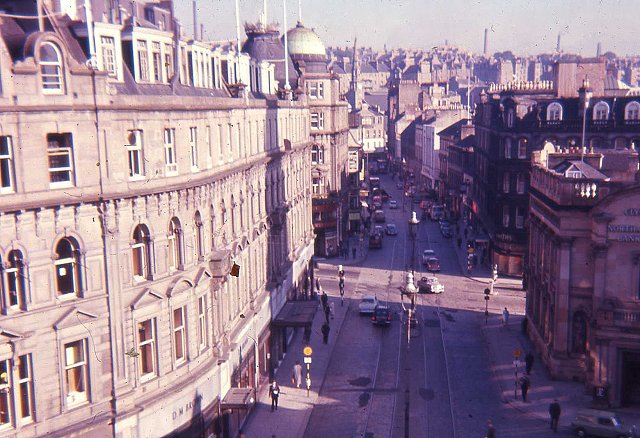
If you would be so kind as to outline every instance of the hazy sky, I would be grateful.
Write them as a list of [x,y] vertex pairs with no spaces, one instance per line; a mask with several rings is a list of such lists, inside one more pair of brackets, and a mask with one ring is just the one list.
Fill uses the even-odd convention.
[[[595,55],[597,42],[602,42],[602,52],[612,51],[619,55],[640,54],[640,39],[637,34],[640,0],[302,0],[302,20],[305,26],[314,28],[327,46],[352,46],[354,37],[358,38],[358,45],[382,49],[385,44],[388,48],[403,47],[429,48],[447,41],[478,53],[482,53],[484,28],[489,28],[489,52],[509,50],[523,55],[554,51],[559,32],[562,50],[589,56]],[[198,22],[204,24],[206,39],[235,39],[235,0],[197,0]],[[256,21],[262,9],[263,0],[239,0],[241,22]],[[174,0],[177,14],[188,34],[193,34],[192,0]],[[269,22],[283,23],[283,0],[267,0]],[[287,0],[288,26],[293,27],[298,19],[298,0]]]

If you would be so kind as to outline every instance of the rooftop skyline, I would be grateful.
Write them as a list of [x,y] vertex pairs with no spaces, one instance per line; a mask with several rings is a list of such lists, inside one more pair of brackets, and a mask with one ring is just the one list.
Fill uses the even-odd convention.
[[[566,0],[562,2],[543,2],[486,0],[471,3],[466,0],[432,0],[429,6],[422,0],[328,0],[316,1],[302,0],[302,21],[306,26],[314,29],[327,46],[353,46],[353,38],[357,37],[358,45],[375,49],[392,48],[428,48],[446,43],[463,47],[476,53],[483,53],[484,28],[489,28],[488,53],[510,50],[519,56],[553,52],[560,32],[562,51],[588,56],[595,56],[598,41],[602,44],[601,54],[610,50],[620,56],[639,54],[637,38],[634,34],[635,19],[640,13],[640,2],[633,0]],[[198,27],[204,23],[205,39],[236,39],[234,0],[198,0]],[[181,21],[185,34],[193,35],[192,0],[175,0],[176,15]],[[240,23],[257,21],[262,10],[263,0],[240,0]],[[282,0],[268,0],[268,21],[283,24]],[[288,28],[294,27],[298,19],[298,0],[288,0]]]

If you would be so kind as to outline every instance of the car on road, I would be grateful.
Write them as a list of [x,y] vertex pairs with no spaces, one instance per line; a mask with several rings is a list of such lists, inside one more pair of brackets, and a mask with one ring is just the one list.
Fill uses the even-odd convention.
[[418,282],[418,293],[428,293],[439,294],[444,292],[444,285],[439,282],[438,278],[434,276],[432,277],[423,276]]
[[384,227],[380,225],[376,225],[374,228],[373,232],[379,234],[381,238],[384,237],[385,231],[385,227]]
[[396,200],[390,200],[389,203],[389,208],[392,209],[396,209],[398,208],[398,204]]
[[422,264],[426,265],[427,261],[432,257],[435,257],[435,251],[430,249],[425,249],[422,254]]
[[371,317],[371,322],[375,325],[387,326],[391,324],[392,317],[390,309],[388,306],[381,305],[377,305]]
[[378,223],[382,223],[386,220],[384,211],[382,210],[375,210],[373,214],[374,221]]
[[398,234],[398,231],[396,225],[393,223],[389,223],[387,224],[386,225],[386,234],[392,236],[394,236]]
[[404,188],[403,182],[402,181],[398,181],[396,184],[396,188],[400,190]]
[[447,238],[451,238],[453,235],[451,228],[447,227],[441,229],[441,233],[443,237]]
[[571,424],[573,430],[577,436],[582,437],[588,436],[614,438],[626,438],[631,436],[631,432],[628,426],[623,425],[615,413],[608,411],[592,409],[582,409],[577,412],[575,417]]
[[359,304],[359,314],[368,314],[370,315],[374,313],[375,309],[379,304],[377,299],[375,296],[367,295],[362,298]]
[[436,257],[430,257],[427,261],[425,265],[428,272],[439,272],[441,268],[440,265],[439,259]]

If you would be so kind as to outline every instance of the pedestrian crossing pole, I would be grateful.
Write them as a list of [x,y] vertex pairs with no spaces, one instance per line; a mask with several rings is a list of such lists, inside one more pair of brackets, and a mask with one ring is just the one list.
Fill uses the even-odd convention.
[[310,364],[312,363],[312,359],[311,355],[313,350],[310,346],[306,346],[303,350],[304,358],[304,362],[306,365],[306,381],[307,397],[311,396],[310,395],[311,380],[310,375]]

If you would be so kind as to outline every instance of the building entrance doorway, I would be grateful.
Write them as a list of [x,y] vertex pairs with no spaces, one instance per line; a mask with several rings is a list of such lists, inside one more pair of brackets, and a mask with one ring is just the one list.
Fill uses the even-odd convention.
[[621,403],[623,406],[640,405],[640,352],[624,352],[622,357],[621,388]]

